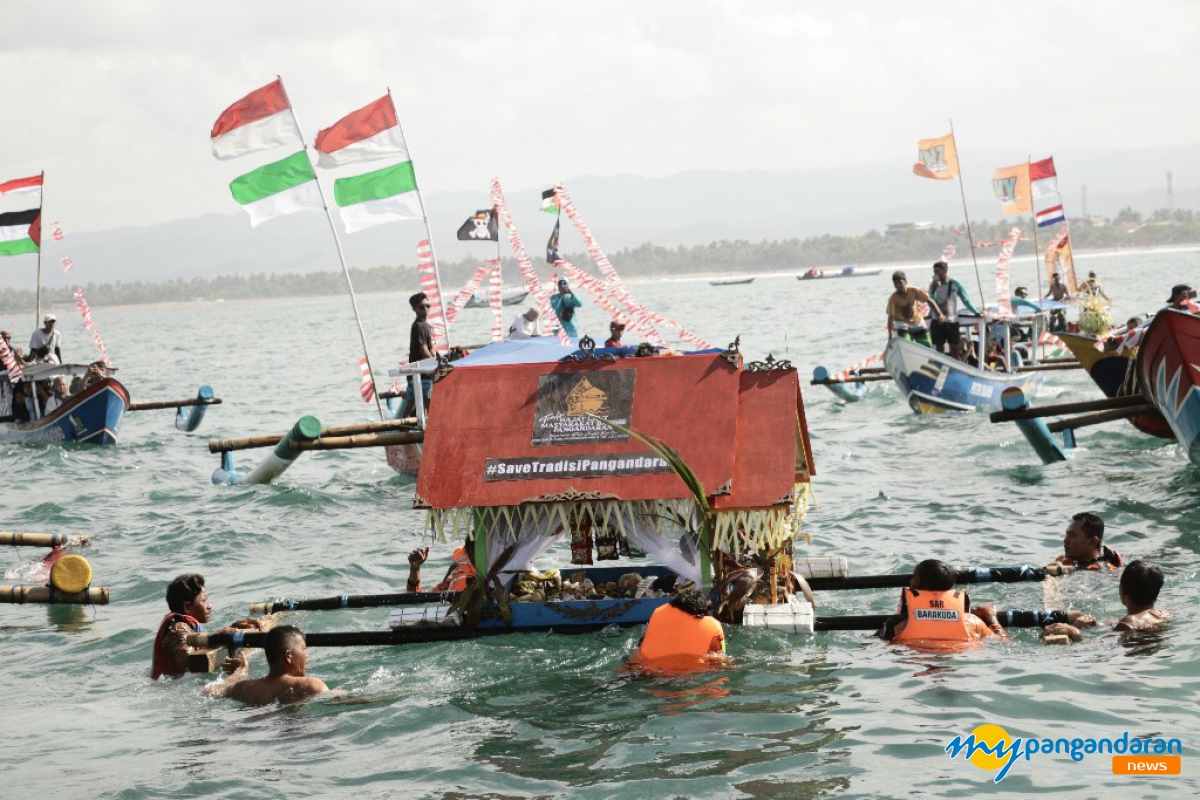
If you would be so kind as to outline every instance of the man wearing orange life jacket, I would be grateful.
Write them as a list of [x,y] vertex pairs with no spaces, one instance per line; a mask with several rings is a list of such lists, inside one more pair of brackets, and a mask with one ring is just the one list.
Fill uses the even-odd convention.
[[698,591],[685,591],[654,611],[647,625],[646,633],[639,644],[637,652],[630,660],[633,665],[664,671],[687,671],[725,662],[725,649],[723,627],[710,613],[711,601],[707,595]]
[[1102,544],[1105,530],[1105,523],[1098,515],[1088,512],[1074,514],[1063,539],[1064,555],[1056,559],[1054,563],[1072,566],[1077,570],[1108,571],[1122,567],[1122,559],[1119,553]]
[[887,622],[879,635],[893,643],[903,643],[922,649],[955,649],[956,644],[973,642],[995,636],[1002,637],[1007,635],[996,619],[994,607],[988,603],[970,610],[970,601],[965,591],[954,589],[956,574],[952,566],[942,561],[930,559],[919,563],[915,569],[909,587],[902,590],[901,602],[898,614]]
[[[155,636],[152,659],[152,678],[156,680],[161,676],[178,677],[186,674],[188,657],[194,650],[186,644],[187,634],[201,632],[203,624],[210,620],[212,610],[203,576],[198,574],[185,574],[177,577],[167,586],[166,597],[169,611],[163,618]],[[258,619],[243,619],[233,623],[232,627],[220,629],[216,632],[227,632],[236,629],[261,630],[262,626]]]
[[[474,539],[467,539],[464,544],[453,551],[451,565],[442,581],[435,585],[431,592],[464,591],[476,577],[476,569],[474,563]],[[408,556],[410,570],[406,589],[410,592],[421,592],[420,569],[429,556],[429,547],[414,549]]]

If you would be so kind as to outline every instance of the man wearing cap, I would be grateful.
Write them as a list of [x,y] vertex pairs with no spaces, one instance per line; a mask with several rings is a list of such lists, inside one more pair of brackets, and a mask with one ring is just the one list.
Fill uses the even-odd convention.
[[604,342],[604,347],[622,347],[621,337],[626,326],[621,320],[614,319],[610,324],[610,337]]
[[508,336],[510,341],[527,339],[543,335],[540,320],[540,313],[536,307],[532,307],[516,317],[509,329]]
[[1186,284],[1180,284],[1172,287],[1171,293],[1168,303],[1168,308],[1195,314],[1200,314],[1200,305],[1195,300],[1197,295],[1196,291]]
[[579,334],[576,325],[575,311],[582,306],[581,302],[572,292],[567,279],[561,277],[557,284],[559,292],[551,297],[551,305],[559,320],[566,335],[572,339],[579,339]]
[[55,314],[46,314],[43,319],[43,327],[34,331],[31,337],[29,348],[31,361],[40,362],[62,363],[60,344],[60,334],[55,328],[56,318]]

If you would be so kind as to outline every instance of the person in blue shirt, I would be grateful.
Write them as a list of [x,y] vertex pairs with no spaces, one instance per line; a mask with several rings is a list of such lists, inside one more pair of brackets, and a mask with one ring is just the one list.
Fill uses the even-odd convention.
[[561,277],[557,284],[559,292],[551,297],[551,305],[560,322],[565,333],[572,339],[578,339],[579,335],[576,323],[576,310],[582,306],[581,302],[572,292],[567,279]]
[[1028,299],[1028,290],[1025,286],[1020,286],[1015,289],[1014,295],[1011,299],[1011,303],[1014,310],[1018,313],[1024,310],[1036,312],[1040,310],[1040,305]]
[[966,310],[975,315],[980,315],[979,310],[974,306],[960,282],[948,277],[948,264],[942,260],[933,265],[934,277],[929,288],[929,294],[933,302],[942,313],[942,319],[931,319],[930,333],[934,347],[940,352],[945,352],[948,344],[952,354],[957,353],[960,334],[958,319],[959,300]]

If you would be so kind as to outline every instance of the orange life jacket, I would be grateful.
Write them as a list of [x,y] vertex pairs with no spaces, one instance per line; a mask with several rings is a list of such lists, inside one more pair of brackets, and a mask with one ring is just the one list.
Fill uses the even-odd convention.
[[660,607],[654,611],[648,623],[646,633],[639,647],[636,660],[643,663],[664,660],[678,660],[705,661],[711,654],[723,654],[725,650],[723,630],[721,623],[711,616],[697,617],[667,604]]
[[451,565],[443,581],[435,586],[434,591],[464,591],[475,578],[477,573],[470,553],[464,547],[460,546],[453,551]]
[[164,640],[167,631],[176,623],[181,621],[186,623],[193,631],[199,632],[201,628],[199,622],[191,616],[169,611],[163,618],[155,638],[152,657],[152,679],[156,680],[161,676],[165,675],[175,677],[185,674],[176,662],[174,654],[166,648]]
[[960,590],[936,591],[902,589],[900,614],[906,617],[907,623],[903,630],[890,640],[895,643],[923,640],[968,642],[975,638],[968,629],[966,618],[970,609],[968,595]]
[[1123,559],[1117,551],[1102,545],[1100,555],[1097,560],[1089,562],[1081,562],[1064,555],[1057,558],[1054,563],[1072,566],[1077,570],[1100,571],[1104,569],[1115,570],[1123,566]]

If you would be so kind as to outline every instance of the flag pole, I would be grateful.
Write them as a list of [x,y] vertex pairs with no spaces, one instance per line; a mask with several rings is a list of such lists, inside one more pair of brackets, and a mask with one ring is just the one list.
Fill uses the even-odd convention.
[[961,166],[961,159],[958,153],[957,141],[952,120],[949,119],[951,135],[954,140],[954,148],[960,188],[960,193],[969,243],[981,298],[981,309],[986,309],[986,299],[982,285],[973,237],[965,195],[963,173]]
[[[433,263],[435,281],[441,306],[443,332],[447,348],[450,346],[449,325],[446,313],[445,297],[440,279],[440,272],[437,266],[436,251],[422,192],[418,182],[417,195],[426,232],[426,239],[429,243],[430,257]],[[405,136],[399,114],[396,114],[397,125],[409,156],[409,162],[413,164],[413,172],[415,180],[415,161],[412,157],[412,151]],[[389,86],[387,92],[390,101],[395,108]]]
[[[374,383],[374,373],[369,354],[363,326],[351,278],[343,250],[322,186],[314,168],[314,177],[323,208],[325,212],[348,289],[364,355],[371,378]],[[300,136],[302,147],[311,164],[311,158],[298,121],[281,77],[277,76]],[[382,420],[385,416],[378,391],[374,391],[376,406]]]
[[[43,246],[41,240],[42,238],[39,232],[39,234],[36,280],[36,309],[35,330],[42,327],[41,298],[41,289],[42,255]],[[44,209],[44,169],[41,173],[41,184],[39,194],[39,212],[37,220],[39,227],[44,228],[42,217]]]

